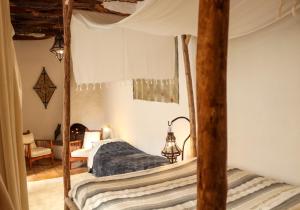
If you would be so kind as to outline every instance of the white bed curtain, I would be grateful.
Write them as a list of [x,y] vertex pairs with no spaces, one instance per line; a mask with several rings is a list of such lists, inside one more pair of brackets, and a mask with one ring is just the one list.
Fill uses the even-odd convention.
[[[15,51],[12,38],[12,29],[10,15],[9,0],[1,0],[0,3],[0,177],[1,175],[0,192],[4,195],[0,197],[6,201],[0,202],[0,209],[28,210],[28,203],[26,177],[26,171],[24,157],[24,150],[22,140],[22,123],[21,100],[21,92],[19,72],[16,60]],[[14,206],[11,207],[11,202]]]
[[[146,0],[136,5],[137,10],[127,17],[115,15],[103,14],[96,12],[77,10],[73,12],[71,25],[72,41],[71,46],[73,61],[73,69],[76,82],[78,85],[85,84],[92,84],[110,82],[133,79],[173,79],[174,75],[174,45],[173,38],[178,35],[185,34],[197,35],[198,17],[198,6],[199,0]],[[236,38],[252,33],[268,26],[278,21],[291,13],[295,15],[300,5],[300,0],[231,0],[230,11],[229,39]],[[110,2],[106,2],[106,6],[124,13],[122,9],[126,3],[118,4]],[[133,7],[129,2],[128,4]]]
[[[118,28],[93,30],[85,24],[81,13],[75,10],[73,14],[71,25],[71,30],[72,36],[71,45],[74,76],[77,84],[92,84],[110,82],[121,81],[135,79],[173,79],[176,66],[174,37],[168,36],[162,36],[150,34],[144,32],[123,28]],[[100,15],[101,19],[109,22],[119,18],[115,15],[103,15],[96,12],[96,16]],[[85,14],[93,20],[94,12],[89,12]]]

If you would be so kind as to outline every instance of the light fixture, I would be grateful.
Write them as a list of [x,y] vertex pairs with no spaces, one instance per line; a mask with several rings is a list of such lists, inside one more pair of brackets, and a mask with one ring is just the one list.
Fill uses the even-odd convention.
[[181,151],[179,147],[178,147],[176,143],[176,139],[172,130],[171,126],[169,126],[167,137],[166,139],[166,143],[164,148],[161,153],[162,153],[163,157],[164,156],[168,159],[170,163],[174,163],[177,162],[177,157],[181,155]]
[[51,53],[55,54],[56,58],[61,62],[64,57],[64,39],[62,33],[60,33],[55,36],[55,40],[53,45],[50,50]]
[[168,159],[170,163],[174,163],[177,162],[177,157],[181,155],[182,155],[182,161],[184,157],[184,151],[185,145],[187,141],[190,137],[190,135],[188,135],[186,139],[184,141],[182,151],[181,150],[176,143],[176,137],[175,137],[173,132],[172,131],[172,124],[179,119],[184,119],[190,122],[190,120],[186,117],[181,116],[172,120],[170,124],[168,121],[168,126],[169,126],[167,135],[166,142],[165,146],[161,153],[164,156]]
[[[63,31],[61,31],[61,17],[59,14],[57,18],[58,21],[59,31],[58,33],[56,32],[54,43],[52,47],[50,48],[50,52],[54,54],[59,61],[61,62],[64,57],[64,42]],[[57,5],[60,5],[61,0],[57,0]]]

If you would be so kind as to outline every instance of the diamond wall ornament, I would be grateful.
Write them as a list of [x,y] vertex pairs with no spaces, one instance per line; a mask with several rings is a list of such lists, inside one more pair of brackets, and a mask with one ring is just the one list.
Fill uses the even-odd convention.
[[50,78],[46,71],[46,70],[44,66],[43,69],[41,73],[37,82],[33,88],[36,92],[44,105],[45,109],[47,109],[48,104],[56,88],[56,87]]

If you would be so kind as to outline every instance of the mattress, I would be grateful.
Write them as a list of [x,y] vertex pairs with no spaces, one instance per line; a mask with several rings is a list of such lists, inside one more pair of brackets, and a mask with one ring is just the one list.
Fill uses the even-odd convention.
[[[196,209],[196,184],[197,180],[196,173],[196,159],[146,170],[124,174],[97,178],[95,177],[80,181],[73,186],[69,193],[69,197],[72,199],[79,209],[89,210],[89,209],[122,210],[143,210],[154,209],[177,210],[186,209],[191,210]],[[228,168],[228,186],[227,209],[238,210],[246,210],[250,209],[263,210],[291,210],[300,209],[300,187],[290,185],[268,178],[257,175],[235,168]]]

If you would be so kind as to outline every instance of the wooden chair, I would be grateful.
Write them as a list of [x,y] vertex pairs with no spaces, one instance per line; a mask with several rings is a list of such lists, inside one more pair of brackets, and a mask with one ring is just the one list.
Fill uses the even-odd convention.
[[85,131],[83,140],[74,140],[69,142],[70,154],[69,158],[70,166],[70,170],[72,167],[72,163],[77,162],[86,162],[90,151],[91,151],[92,148],[94,143],[101,140],[103,134],[102,129],[100,130],[87,130]]
[[34,139],[34,135],[28,130],[24,133],[23,134],[23,141],[25,152],[25,157],[29,164],[29,167],[31,170],[33,162],[38,160],[43,159],[49,158],[51,159],[51,163],[53,164],[54,156],[52,144],[52,140],[40,139]]

